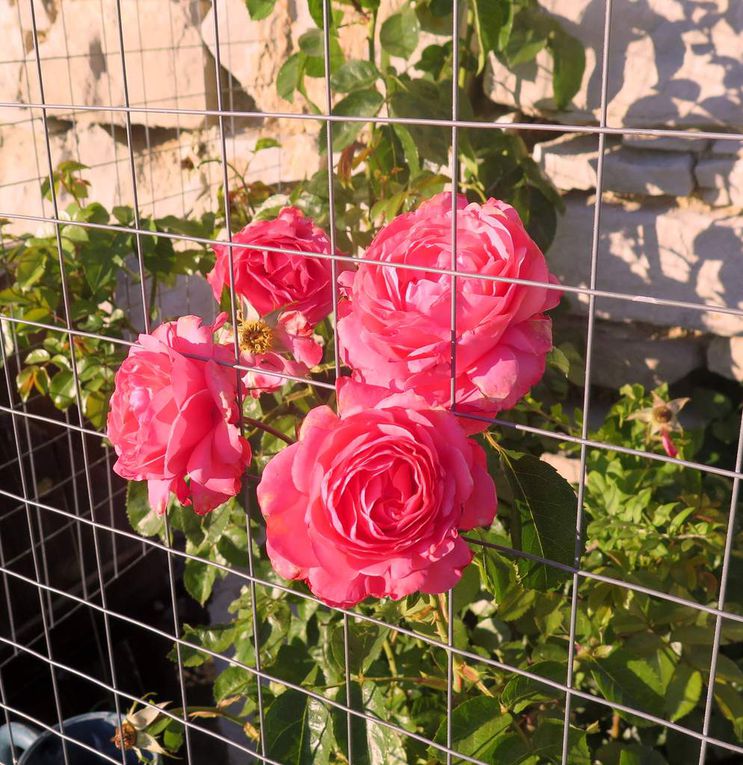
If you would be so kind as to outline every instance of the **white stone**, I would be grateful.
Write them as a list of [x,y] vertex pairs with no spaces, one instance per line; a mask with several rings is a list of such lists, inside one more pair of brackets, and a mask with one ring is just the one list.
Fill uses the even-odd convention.
[[[626,194],[688,196],[693,189],[692,154],[686,153],[636,150],[609,140],[605,148],[603,190]],[[535,144],[534,158],[557,187],[564,190],[590,190],[596,187],[598,159],[598,141],[595,136],[580,134],[562,136],[552,141]]]
[[564,190],[593,190],[596,186],[596,180],[598,153],[598,140],[596,136],[581,134],[568,134],[550,141],[536,144],[533,151],[533,157],[557,188]]
[[[660,126],[691,127],[721,126],[739,129],[743,124],[743,58],[743,3],[726,0],[641,0],[613,4],[608,80],[608,124],[612,126],[654,127]],[[548,113],[551,118],[566,122],[599,120],[605,3],[594,0],[542,0],[540,5],[553,14],[566,30],[583,42],[586,50],[586,68],[581,88],[566,111],[557,112],[551,96],[552,60],[545,49],[533,61],[523,65],[514,74],[491,54],[485,80],[485,91],[493,101],[519,109],[529,114]]]
[[[203,45],[197,28],[198,0],[132,0],[120,3],[130,107],[164,109],[209,109],[216,105],[216,87],[213,61]],[[117,4],[109,0],[103,0],[102,9],[88,0],[64,0],[65,24],[59,16],[39,47],[46,103],[101,107],[100,111],[77,111],[73,117],[79,122],[91,122],[125,124],[125,112],[106,110],[106,106],[124,107],[125,103],[123,72],[119,47]],[[204,116],[131,111],[131,122],[150,126],[194,128],[205,124]],[[40,102],[40,90],[35,68],[36,58],[33,51],[27,55],[28,67],[23,71],[21,91],[24,101]],[[69,119],[73,116],[70,111],[52,110],[52,116]]]
[[707,355],[708,366],[710,370],[732,380],[743,382],[743,336],[726,338],[714,338],[709,347]]
[[717,206],[730,206],[743,207],[743,155],[720,155],[698,161],[695,170],[696,181],[701,188],[701,197],[710,204]]
[[[596,316],[619,321],[639,321],[661,326],[679,327],[727,336],[743,333],[743,317],[712,310],[700,310],[656,304],[657,299],[682,301],[700,305],[710,304],[743,309],[743,217],[728,210],[715,210],[690,201],[681,206],[662,199],[644,199],[641,204],[612,201],[605,197],[602,205],[597,280],[597,289],[630,295],[629,299],[596,297]],[[559,217],[556,237],[547,254],[552,269],[566,285],[586,287],[589,282],[594,210],[594,198],[575,192],[565,197],[566,213]],[[588,295],[566,295],[564,299],[584,313],[587,307]]]
[[692,169],[693,162],[691,154],[647,151],[621,147],[615,150],[607,152],[604,161],[604,189],[620,193],[648,195],[688,196],[694,188]]
[[689,132],[689,137],[664,136],[660,135],[636,134],[623,135],[622,142],[626,147],[659,151],[701,153],[709,147],[710,141],[704,138],[695,138],[693,132]]

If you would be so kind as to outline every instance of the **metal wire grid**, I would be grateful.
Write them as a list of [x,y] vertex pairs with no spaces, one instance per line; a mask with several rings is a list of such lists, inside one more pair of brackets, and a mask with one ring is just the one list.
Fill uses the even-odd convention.
[[[592,347],[597,298],[635,301],[743,316],[743,310],[732,306],[677,301],[654,295],[636,295],[597,289],[604,154],[606,136],[639,134],[698,138],[703,137],[742,142],[743,135],[710,131],[692,133],[682,130],[632,129],[610,127],[607,123],[607,87],[612,19],[612,0],[606,0],[601,79],[601,114],[598,126],[587,126],[554,124],[508,123],[508,129],[516,129],[597,134],[599,143],[599,155],[597,171],[597,188],[591,249],[589,286],[561,285],[562,291],[587,296],[588,303],[585,386],[583,404],[583,429],[580,437],[570,437],[540,428],[516,424],[498,419],[492,421],[499,426],[514,428],[564,442],[571,441],[580,445],[580,474],[576,531],[577,540],[573,567],[501,546],[469,539],[470,544],[486,544],[512,557],[533,559],[568,572],[572,575],[572,586],[569,655],[564,683],[556,682],[522,669],[459,648],[454,645],[452,630],[452,596],[448,595],[449,631],[447,642],[443,642],[397,625],[379,620],[351,609],[334,609],[343,614],[344,634],[344,653],[346,661],[346,702],[340,702],[273,676],[263,670],[260,664],[260,645],[255,608],[256,587],[276,589],[310,601],[317,601],[313,596],[262,579],[255,574],[252,553],[251,528],[246,524],[249,541],[246,558],[247,570],[241,571],[227,568],[171,546],[169,532],[167,544],[144,538],[115,525],[113,514],[117,508],[114,502],[122,488],[114,490],[109,476],[108,495],[102,500],[96,501],[91,477],[95,469],[101,465],[108,469],[111,457],[107,450],[102,458],[91,459],[90,439],[102,439],[101,434],[87,427],[79,413],[75,424],[67,414],[64,421],[30,411],[29,405],[14,402],[10,366],[3,339],[2,350],[10,406],[0,406],[0,412],[10,416],[17,458],[0,468],[17,467],[21,492],[0,489],[0,496],[15,503],[9,514],[18,515],[25,511],[30,541],[31,574],[23,574],[13,568],[16,558],[5,560],[0,544],[0,565],[6,602],[12,620],[9,582],[21,582],[36,590],[39,600],[39,612],[45,651],[32,648],[32,641],[19,641],[11,628],[11,637],[0,636],[0,644],[11,649],[13,653],[31,656],[49,666],[58,723],[63,720],[62,707],[56,680],[57,672],[63,672],[80,675],[87,681],[110,693],[118,713],[132,700],[148,705],[148,700],[139,699],[121,690],[118,686],[111,636],[111,620],[128,623],[148,633],[175,643],[178,659],[177,666],[182,703],[186,705],[186,688],[181,650],[185,648],[196,648],[232,665],[241,667],[261,681],[270,681],[298,691],[346,713],[351,743],[350,727],[354,717],[362,718],[369,723],[392,729],[403,735],[417,739],[439,751],[449,764],[453,759],[477,763],[482,761],[453,751],[451,738],[453,659],[457,656],[504,671],[532,679],[565,696],[564,734],[562,758],[564,765],[568,763],[568,726],[573,698],[630,713],[700,742],[699,764],[703,765],[709,744],[742,755],[743,747],[712,737],[709,732],[714,685],[717,668],[723,619],[743,623],[743,616],[725,610],[727,583],[743,466],[743,427],[741,427],[735,464],[732,469],[721,468],[597,441],[588,438],[588,415],[591,404],[591,389]],[[653,460],[678,464],[688,468],[721,476],[731,480],[732,492],[720,590],[716,607],[708,606],[630,582],[581,569],[581,538],[583,531],[582,515],[586,481],[586,460],[589,449],[609,449]],[[639,709],[635,709],[591,695],[574,687],[573,662],[579,582],[583,580],[590,580],[641,593],[715,616],[715,630],[703,724],[701,732],[657,717]],[[412,636],[445,652],[447,659],[447,745],[441,745],[353,707],[351,703],[349,665],[349,620],[365,621],[396,632]],[[153,236],[152,232],[142,229],[139,218],[138,192],[133,143],[132,114],[145,115],[159,113],[216,117],[219,128],[218,149],[221,156],[222,176],[214,184],[223,185],[226,197],[229,191],[226,121],[247,117],[261,119],[271,117],[281,120],[319,120],[327,125],[327,165],[329,178],[333,178],[332,132],[335,122],[368,122],[367,118],[340,117],[331,114],[333,99],[330,77],[329,0],[324,1],[325,115],[309,115],[280,112],[266,113],[234,109],[233,87],[226,88],[230,107],[225,109],[223,88],[219,84],[222,71],[219,34],[220,30],[217,3],[213,5],[214,32],[216,41],[215,68],[217,108],[200,110],[158,107],[146,102],[143,106],[130,104],[129,97],[120,0],[116,0],[121,67],[124,86],[124,105],[97,107],[71,103],[53,104],[45,102],[41,62],[38,51],[38,37],[33,0],[28,0],[32,16],[36,71],[39,81],[40,101],[35,103],[2,102],[0,107],[21,108],[40,111],[44,134],[45,152],[46,168],[39,176],[53,172],[48,119],[58,112],[106,111],[115,112],[123,113],[127,138],[129,171],[134,202],[138,265],[141,277],[143,326],[149,329],[149,318],[145,309],[144,282],[141,236]],[[256,663],[252,666],[195,645],[182,637],[175,593],[175,561],[195,560],[220,569],[246,583],[253,597],[253,635]],[[103,539],[110,539],[112,548],[116,549],[116,541],[140,548],[143,555],[157,550],[166,557],[170,589],[173,627],[172,632],[165,631],[108,607],[106,592],[112,578],[107,578],[102,561]],[[104,624],[108,673],[104,681],[54,659],[50,637],[50,631],[56,617],[51,598],[68,603],[70,608],[86,608],[102,617]],[[39,490],[33,457],[39,448],[33,444],[29,428],[33,422],[50,424],[63,429],[57,438],[66,443],[71,459],[81,450],[83,466],[79,469],[74,465],[67,481],[74,487],[74,501],[72,510],[42,501],[46,494]],[[92,536],[95,556],[96,582],[92,589],[87,587],[84,573],[81,569],[81,587],[77,592],[72,588],[58,588],[50,583],[45,562],[45,546],[67,532],[75,530],[81,563],[83,554],[82,531],[88,531]],[[52,186],[52,214],[39,216],[0,212],[5,217],[17,220],[50,223],[55,225],[61,270],[65,321],[64,327],[20,320],[11,315],[1,318],[11,328],[23,324],[64,333],[71,341],[74,336],[91,337],[96,335],[74,329],[69,320],[69,301],[65,281],[59,227],[70,223],[60,218],[55,194]],[[436,126],[451,131],[452,155],[452,194],[456,194],[458,131],[465,128],[484,129],[498,129],[500,124],[458,120],[458,90],[453,86],[451,119],[402,118],[376,117],[376,123]],[[450,269],[426,269],[451,276],[452,294],[451,328],[452,334],[452,390],[454,394],[456,332],[456,282],[458,278],[484,278],[509,283],[536,284],[527,280],[464,273],[456,268],[456,209],[455,205],[452,226],[453,251]],[[186,762],[192,762],[190,733],[195,731],[225,741],[222,736],[183,716],[178,718],[186,730]],[[49,730],[53,727],[30,717],[27,713],[8,704],[0,671],[0,704],[8,720],[11,713]],[[262,762],[274,763],[266,754],[262,736],[256,749],[227,741],[229,746]],[[327,257],[331,259],[334,277],[339,261],[354,260],[343,256],[287,251],[276,248],[268,248],[294,256]],[[332,183],[329,184],[331,243],[335,253],[335,212]],[[157,236],[167,236],[175,240],[194,241],[209,245],[211,241],[158,232]],[[52,532],[46,535],[42,527],[51,518],[63,522]],[[230,234],[230,210],[227,204],[225,212],[227,218],[228,248],[231,260],[233,243]],[[80,388],[75,369],[74,345],[70,342],[78,405],[80,401]],[[263,723],[261,682],[257,682],[258,718]],[[231,279],[230,288],[232,320],[236,320],[236,305],[234,286]],[[99,224],[79,223],[84,227],[113,230],[133,230]],[[453,40],[458,41],[458,14],[454,13]],[[84,492],[78,492],[76,480],[79,476],[84,479]],[[236,346],[235,367],[236,374],[247,368],[239,364]],[[335,342],[336,374],[340,374],[336,336]],[[100,520],[100,509],[108,507],[108,519]],[[152,150],[149,146],[149,125],[145,124],[145,134],[152,161]],[[316,381],[300,380],[321,387],[333,387]],[[55,729],[55,734],[65,742],[67,737]],[[333,301],[333,314],[337,309],[337,293]],[[119,761],[97,753],[102,760]],[[385,264],[384,267],[409,267],[396,264]],[[124,571],[114,568],[114,577]],[[454,44],[455,62],[459,51]],[[131,341],[121,340],[122,345],[130,345]],[[349,752],[349,760],[353,763],[353,752]],[[542,287],[556,288],[550,284]]]

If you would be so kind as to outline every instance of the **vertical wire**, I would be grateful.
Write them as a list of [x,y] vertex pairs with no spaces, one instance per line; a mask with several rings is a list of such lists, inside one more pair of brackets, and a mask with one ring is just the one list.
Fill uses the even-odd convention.
[[[333,122],[325,119],[328,185],[329,227],[331,255],[336,256],[336,228],[334,184],[333,143]],[[332,22],[332,13],[331,0],[323,0],[323,42],[325,99],[326,114],[331,115],[333,108],[333,96],[331,82],[331,42],[330,30]],[[337,382],[341,375],[337,321],[338,315],[337,262],[333,256],[331,262],[333,343],[335,378]],[[344,666],[344,680],[346,700],[346,705],[350,710],[352,701],[351,686],[349,637],[350,627],[348,614],[343,613]],[[346,721],[348,748],[348,765],[353,765],[353,717],[349,710],[346,714]]]
[[[702,733],[704,737],[701,742],[698,765],[704,765],[707,751],[707,737],[709,732],[721,638],[723,618],[720,613],[715,618],[715,625],[707,691],[706,695]],[[727,586],[735,529],[737,508],[740,490],[741,478],[735,477],[733,483],[726,537],[718,600],[718,609],[723,612],[727,593]],[[743,467],[743,413],[742,411],[735,467],[735,471],[740,472]]]
[[[217,89],[217,104],[226,231],[228,238],[229,285],[231,318],[233,329],[233,347],[236,364],[240,362],[235,281],[234,256],[232,244],[231,215],[229,189],[229,178],[224,123],[223,94],[220,84],[221,64],[218,4],[216,1],[212,6],[215,37],[215,73]],[[256,672],[261,673],[261,659],[253,552],[253,533],[250,521],[250,512],[251,500],[247,483],[243,481],[247,543],[248,570],[250,579],[249,586]],[[265,731],[262,686],[259,678],[257,682],[257,693],[259,724],[259,743],[261,755],[265,758]],[[242,405],[241,375],[240,370],[235,369],[236,381],[236,393],[241,433],[245,433]]]
[[[461,7],[458,0],[454,0],[452,10],[452,91],[451,164],[451,255],[450,268],[453,273],[451,277],[450,289],[450,407],[452,412],[456,412],[456,385],[457,369],[456,365],[457,343],[457,270],[458,266],[457,253],[457,208],[459,169],[458,150],[459,139],[457,122],[459,115],[459,31]],[[447,688],[446,711],[446,748],[452,750],[453,691],[454,679],[454,659],[452,649],[454,642],[453,624],[454,620],[454,587],[447,592]],[[452,759],[451,751],[446,751],[446,765],[451,765]]]
[[[595,318],[595,296],[592,292],[589,296],[586,347],[586,359],[581,432],[580,465],[576,512],[576,539],[573,564],[576,571],[572,576],[566,687],[561,764],[569,765],[570,733],[570,723],[573,687],[579,580],[577,570],[580,566],[582,554],[584,506],[586,479],[587,447],[584,441],[588,438],[593,339]],[[600,132],[598,142],[598,159],[596,181],[596,194],[593,225],[590,268],[590,290],[596,290],[600,234],[604,161],[605,157],[605,132]],[[610,43],[612,0],[606,0],[604,21],[600,105],[600,127],[606,127],[608,104],[608,78]]]
[[[150,214],[155,217],[155,195],[153,166],[153,153],[150,134],[148,104],[145,71],[145,52],[142,39],[141,19],[140,4],[139,0],[135,0],[136,6],[137,31],[139,47],[141,77],[143,105],[145,110],[143,113],[144,121],[146,155],[148,159],[150,198]],[[166,0],[169,7],[170,5],[170,0]]]
[[[18,457],[19,474],[24,502],[31,554],[35,580],[37,584],[36,589],[39,601],[40,614],[48,659],[53,660],[52,644],[44,598],[41,585],[40,568],[38,559],[28,487],[23,461],[22,446],[16,417],[20,416],[13,406],[13,397],[9,366],[5,348],[5,337],[0,332],[0,360],[4,369],[9,404],[12,411],[10,415],[14,439]],[[63,722],[64,720],[56,672],[54,668],[50,663],[49,668],[54,703],[60,731],[64,732]],[[71,765],[66,744],[63,742],[63,753],[64,765]]]
[[[70,347],[71,370],[73,376],[80,426],[83,427],[83,411],[80,381],[78,375],[74,337],[72,330],[69,292],[67,283],[60,227],[60,223],[54,223],[60,271],[60,283],[64,308],[65,323]],[[42,112],[50,186],[50,194],[55,220],[59,220],[58,203],[54,181],[54,172],[47,115],[47,110],[45,106],[44,87],[34,4],[33,0],[29,0],[31,12],[33,37]],[[98,574],[102,606],[107,610],[107,602],[98,538],[97,528],[93,526],[93,535],[97,570]],[[85,434],[81,433],[81,441],[86,481],[92,519],[94,519],[94,501]],[[116,690],[116,677],[111,633],[108,613],[104,609],[104,621],[109,660],[109,667],[112,687]],[[114,702],[118,719],[122,719],[118,695],[114,692]],[[126,753],[121,749],[122,765],[125,765]],[[65,762],[68,763],[66,748],[64,746]],[[24,488],[24,498],[29,497]]]

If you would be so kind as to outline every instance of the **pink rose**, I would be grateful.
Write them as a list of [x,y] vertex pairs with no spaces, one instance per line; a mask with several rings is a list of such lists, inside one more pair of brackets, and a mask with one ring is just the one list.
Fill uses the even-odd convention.
[[[245,372],[242,380],[247,390],[255,399],[263,392],[277,391],[286,381],[285,375],[304,378],[310,369],[321,362],[323,350],[319,337],[313,333],[312,328],[304,315],[296,311],[287,311],[278,315],[270,314],[262,319],[251,315],[240,323],[238,335],[241,352],[241,364],[255,369]],[[263,374],[256,369],[266,370],[267,374]]]
[[[416,211],[399,216],[380,231],[365,254],[367,260],[416,266],[422,269],[390,268],[361,263],[356,273],[344,273],[340,280],[350,299],[341,301],[338,329],[341,355],[359,380],[399,391],[414,390],[435,405],[451,406],[451,277],[426,271],[427,267],[451,269],[451,194],[442,193],[420,206]],[[561,293],[546,288],[458,276],[457,283],[456,411],[490,417],[515,405],[544,374],[546,353],[552,348],[551,320],[542,313],[558,304]],[[513,207],[491,198],[486,204],[468,203],[461,194],[457,200],[457,268],[465,273],[523,279],[545,283],[556,283],[539,248],[528,235]],[[470,432],[484,429],[484,424],[462,418],[462,424]]]
[[398,599],[412,592],[441,593],[455,585],[473,555],[458,531],[491,524],[498,506],[493,482],[487,472],[483,449],[465,435],[456,418],[445,409],[431,409],[423,399],[410,392],[399,394],[344,378],[338,381],[338,415],[325,405],[311,410],[303,422],[298,442],[282,450],[267,464],[256,494],[267,525],[267,551],[277,572],[285,578],[306,580],[312,592],[330,605],[351,606],[370,596]]
[[187,316],[160,326],[150,334],[141,334],[117,372],[108,417],[108,435],[118,456],[114,471],[126,480],[147,480],[150,505],[159,513],[165,512],[170,491],[185,505],[192,504],[198,514],[207,513],[238,493],[242,474],[251,457],[250,445],[239,433],[235,370],[219,362],[232,363],[234,359],[233,347],[216,343],[213,336],[226,320],[226,314],[220,314],[213,325],[203,324],[199,317]]
[[[297,208],[285,207],[276,219],[258,221],[250,224],[233,236],[233,242],[252,245],[257,247],[232,247],[235,293],[249,302],[262,317],[278,309],[289,309],[302,312],[313,327],[332,311],[332,268],[330,259],[316,258],[305,255],[294,255],[260,249],[265,246],[307,253],[331,253],[329,237]],[[229,245],[215,245],[216,262],[214,268],[207,276],[216,300],[220,299],[224,287],[229,288]]]

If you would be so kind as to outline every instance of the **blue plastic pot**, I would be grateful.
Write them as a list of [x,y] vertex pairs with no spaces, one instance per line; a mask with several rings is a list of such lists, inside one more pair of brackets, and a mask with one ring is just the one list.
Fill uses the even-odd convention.
[[[66,745],[69,765],[100,765],[106,761],[91,751],[73,742],[78,741],[99,752],[121,762],[121,751],[116,748],[112,742],[118,720],[114,713],[96,712],[70,718],[63,723],[64,734],[75,741],[67,740]],[[12,765],[11,733],[16,755],[18,765],[64,765],[64,759],[62,739],[52,731],[42,731],[27,725],[14,722],[0,727],[0,765]],[[126,765],[136,765],[137,759],[133,752],[129,751],[126,755]],[[161,763],[159,755],[151,755],[151,762],[155,765]]]

